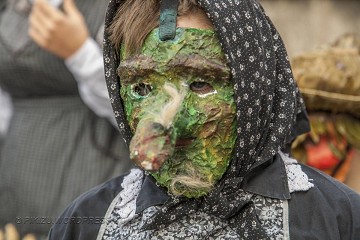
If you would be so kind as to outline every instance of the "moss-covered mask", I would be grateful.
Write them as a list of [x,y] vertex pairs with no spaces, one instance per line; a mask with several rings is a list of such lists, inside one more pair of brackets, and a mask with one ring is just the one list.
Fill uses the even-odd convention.
[[170,41],[160,41],[158,35],[158,29],[154,29],[146,39],[140,53],[122,61],[118,69],[122,87],[120,93],[123,100],[127,119],[134,134],[130,144],[130,150],[131,158],[137,165],[150,172],[160,185],[167,187],[171,193],[188,197],[200,197],[209,192],[214,184],[221,178],[228,166],[236,138],[235,108],[233,85],[230,80],[230,75],[222,49],[215,33],[211,30],[177,28],[175,39]]

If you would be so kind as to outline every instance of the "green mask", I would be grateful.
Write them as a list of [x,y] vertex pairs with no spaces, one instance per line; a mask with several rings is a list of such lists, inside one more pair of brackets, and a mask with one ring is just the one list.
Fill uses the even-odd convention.
[[168,188],[171,193],[192,198],[200,197],[208,193],[216,182],[222,177],[228,166],[236,139],[236,122],[235,117],[236,107],[233,97],[234,93],[229,71],[226,61],[216,34],[211,30],[185,28],[177,28],[175,39],[170,41],[160,41],[158,35],[158,29],[154,29],[146,39],[140,53],[121,62],[118,71],[121,81],[122,87],[120,92],[129,124],[134,136],[130,144],[130,154],[135,163],[149,172],[157,181],[161,185]]

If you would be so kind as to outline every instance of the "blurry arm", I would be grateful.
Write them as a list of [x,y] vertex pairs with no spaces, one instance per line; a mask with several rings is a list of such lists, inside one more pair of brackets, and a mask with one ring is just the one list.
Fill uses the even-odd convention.
[[79,88],[79,92],[83,100],[98,116],[105,117],[116,127],[117,126],[110,102],[105,80],[102,52],[95,40],[88,38],[78,51],[70,57],[65,60],[65,64],[72,73],[77,81]]
[[45,0],[35,0],[30,17],[29,35],[39,46],[65,60],[65,64],[72,73],[78,83],[80,95],[83,100],[88,106],[92,110],[99,116],[107,117],[115,127],[116,124],[109,99],[104,77],[102,54],[99,46],[90,38],[86,24],[82,15],[77,8],[73,0],[63,0],[64,13],[52,6]]

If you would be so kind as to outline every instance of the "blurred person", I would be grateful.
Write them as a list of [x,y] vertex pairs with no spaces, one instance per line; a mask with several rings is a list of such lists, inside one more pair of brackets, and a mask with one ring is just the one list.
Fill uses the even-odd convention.
[[0,87],[10,95],[13,107],[12,116],[0,157],[0,228],[12,222],[18,230],[20,237],[27,233],[32,233],[38,236],[45,236],[59,211],[67,205],[80,193],[102,182],[127,170],[131,164],[128,158],[128,152],[118,131],[111,123],[115,123],[104,79],[104,72],[101,47],[104,17],[107,1],[71,0],[37,0],[33,1],[21,0],[1,1],[0,24]]
[[129,173],[113,179],[81,195],[65,210],[49,233],[50,239],[209,239],[360,239],[360,196],[343,184],[317,170],[298,163],[286,153],[288,145],[297,136],[309,130],[307,115],[300,93],[293,76],[284,45],[278,33],[258,2],[251,0],[161,0],[112,0],[108,6],[104,52],[106,78],[114,112],[121,132],[129,143],[130,157],[138,166]]

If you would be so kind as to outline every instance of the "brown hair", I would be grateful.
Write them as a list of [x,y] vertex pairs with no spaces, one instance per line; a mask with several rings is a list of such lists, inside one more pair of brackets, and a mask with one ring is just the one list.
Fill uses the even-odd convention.
[[[155,28],[159,25],[160,9],[160,0],[126,0],[119,8],[110,26],[107,30],[110,34],[110,39],[114,45],[117,51],[118,51],[122,45],[126,50],[127,56],[138,52],[142,45],[147,35]],[[195,0],[179,0],[178,17],[199,10],[200,8]]]

